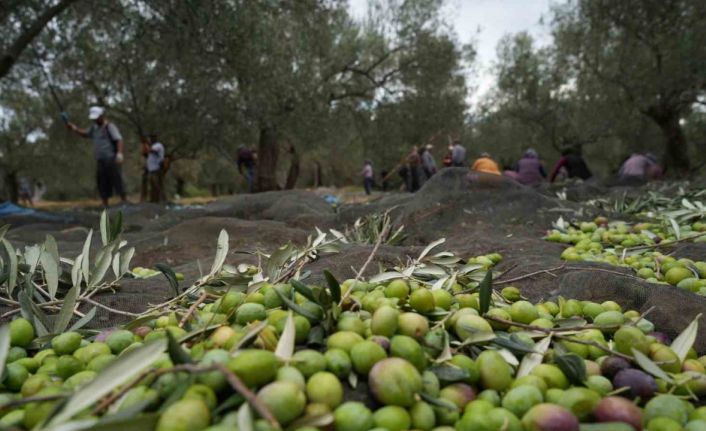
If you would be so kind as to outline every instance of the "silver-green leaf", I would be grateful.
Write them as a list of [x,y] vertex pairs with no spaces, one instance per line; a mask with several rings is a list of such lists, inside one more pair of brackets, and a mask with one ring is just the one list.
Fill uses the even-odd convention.
[[66,403],[49,422],[50,425],[56,425],[65,422],[80,412],[89,407],[114,390],[135,378],[160,358],[166,347],[166,340],[160,339],[123,354],[107,367],[93,380],[88,383],[73,394]]
[[670,347],[678,356],[681,362],[685,360],[689,351],[693,347],[698,331],[698,322],[701,317],[701,313],[694,318],[694,319],[673,341]]

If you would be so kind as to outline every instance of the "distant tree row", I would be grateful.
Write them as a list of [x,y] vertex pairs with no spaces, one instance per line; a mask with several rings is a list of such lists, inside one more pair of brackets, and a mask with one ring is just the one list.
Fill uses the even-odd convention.
[[[239,146],[254,147],[258,152],[257,189],[263,191],[285,187],[352,183],[364,159],[371,159],[377,172],[393,169],[414,145],[432,144],[439,161],[450,137],[462,137],[471,155],[488,150],[499,160],[510,164],[529,145],[551,160],[566,146],[581,147],[595,170],[608,175],[630,151],[652,151],[662,158],[670,174],[685,175],[701,167],[706,134],[706,3],[701,0],[571,0],[546,12],[552,41],[541,46],[526,33],[507,35],[498,46],[497,86],[475,106],[468,106],[475,63],[474,46],[462,44],[443,17],[444,0],[373,0],[363,21],[351,18],[346,0],[251,0],[213,1],[123,0],[105,3],[82,0],[10,0],[0,5],[0,165],[7,188],[19,175],[43,179],[53,196],[67,199],[93,193],[91,146],[66,132],[58,114],[63,108],[77,124],[86,123],[87,106],[101,103],[125,134],[128,154],[125,175],[135,189],[141,169],[138,136],[158,131],[174,162],[171,174],[176,184],[235,186],[237,175],[233,162]],[[291,163],[301,164],[302,169],[290,169]]]

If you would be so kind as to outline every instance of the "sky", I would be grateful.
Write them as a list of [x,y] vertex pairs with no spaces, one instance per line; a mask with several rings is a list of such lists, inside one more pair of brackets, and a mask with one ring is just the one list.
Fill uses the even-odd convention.
[[[492,75],[492,67],[496,58],[496,49],[498,41],[506,34],[527,31],[533,35],[539,44],[549,42],[548,28],[540,24],[541,17],[548,14],[552,0],[448,0],[448,4],[443,11],[462,43],[474,41],[478,53],[476,61],[477,74],[470,85],[476,87],[476,91],[468,97],[471,104],[478,100],[490,89],[494,86],[494,79]],[[367,9],[367,0],[349,0],[352,14],[357,17],[363,17]]]

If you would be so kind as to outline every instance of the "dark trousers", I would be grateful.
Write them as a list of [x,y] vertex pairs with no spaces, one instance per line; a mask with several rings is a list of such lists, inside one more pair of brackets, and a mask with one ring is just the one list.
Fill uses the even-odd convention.
[[149,172],[150,200],[150,202],[157,203],[163,201],[162,184],[162,171],[155,171],[153,172]]
[[102,200],[106,201],[113,195],[113,191],[124,200],[125,198],[125,193],[123,184],[121,166],[112,159],[105,159],[103,160],[97,160],[96,180],[99,193]]
[[146,201],[148,197],[149,185],[149,174],[146,168],[143,171],[141,179],[141,193],[140,202],[144,202]]
[[364,187],[366,195],[370,195],[371,193],[372,188],[373,184],[373,178],[364,178]]

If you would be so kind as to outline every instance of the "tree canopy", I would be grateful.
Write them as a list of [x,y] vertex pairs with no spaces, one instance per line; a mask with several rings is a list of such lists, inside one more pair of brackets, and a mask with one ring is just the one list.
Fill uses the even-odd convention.
[[[58,113],[64,109],[74,122],[87,124],[86,113],[89,105],[102,104],[126,137],[128,185],[135,190],[142,167],[138,137],[157,131],[173,161],[172,182],[190,184],[189,193],[215,186],[237,189],[244,187],[233,164],[239,147],[253,148],[258,154],[257,185],[261,191],[297,185],[346,184],[356,181],[363,159],[371,159],[377,172],[391,169],[416,145],[432,144],[435,156],[440,160],[450,137],[462,136],[471,156],[487,150],[508,166],[525,147],[535,147],[549,160],[569,146],[581,148],[596,172],[609,175],[631,151],[650,151],[662,156],[669,173],[683,175],[706,159],[698,149],[706,136],[704,109],[706,86],[706,3],[696,0],[570,0],[547,11],[546,20],[552,39],[541,45],[528,33],[508,34],[499,42],[494,70],[496,87],[472,106],[476,61],[474,45],[461,42],[444,15],[444,0],[370,0],[366,18],[352,18],[346,0],[248,0],[214,1],[125,0],[106,2],[33,0],[4,2],[0,7],[0,108],[0,166],[8,188],[19,174],[62,186],[62,190],[48,190],[55,197],[79,197],[93,194],[91,147],[65,131]],[[75,182],[61,181],[68,168],[76,171]]]

